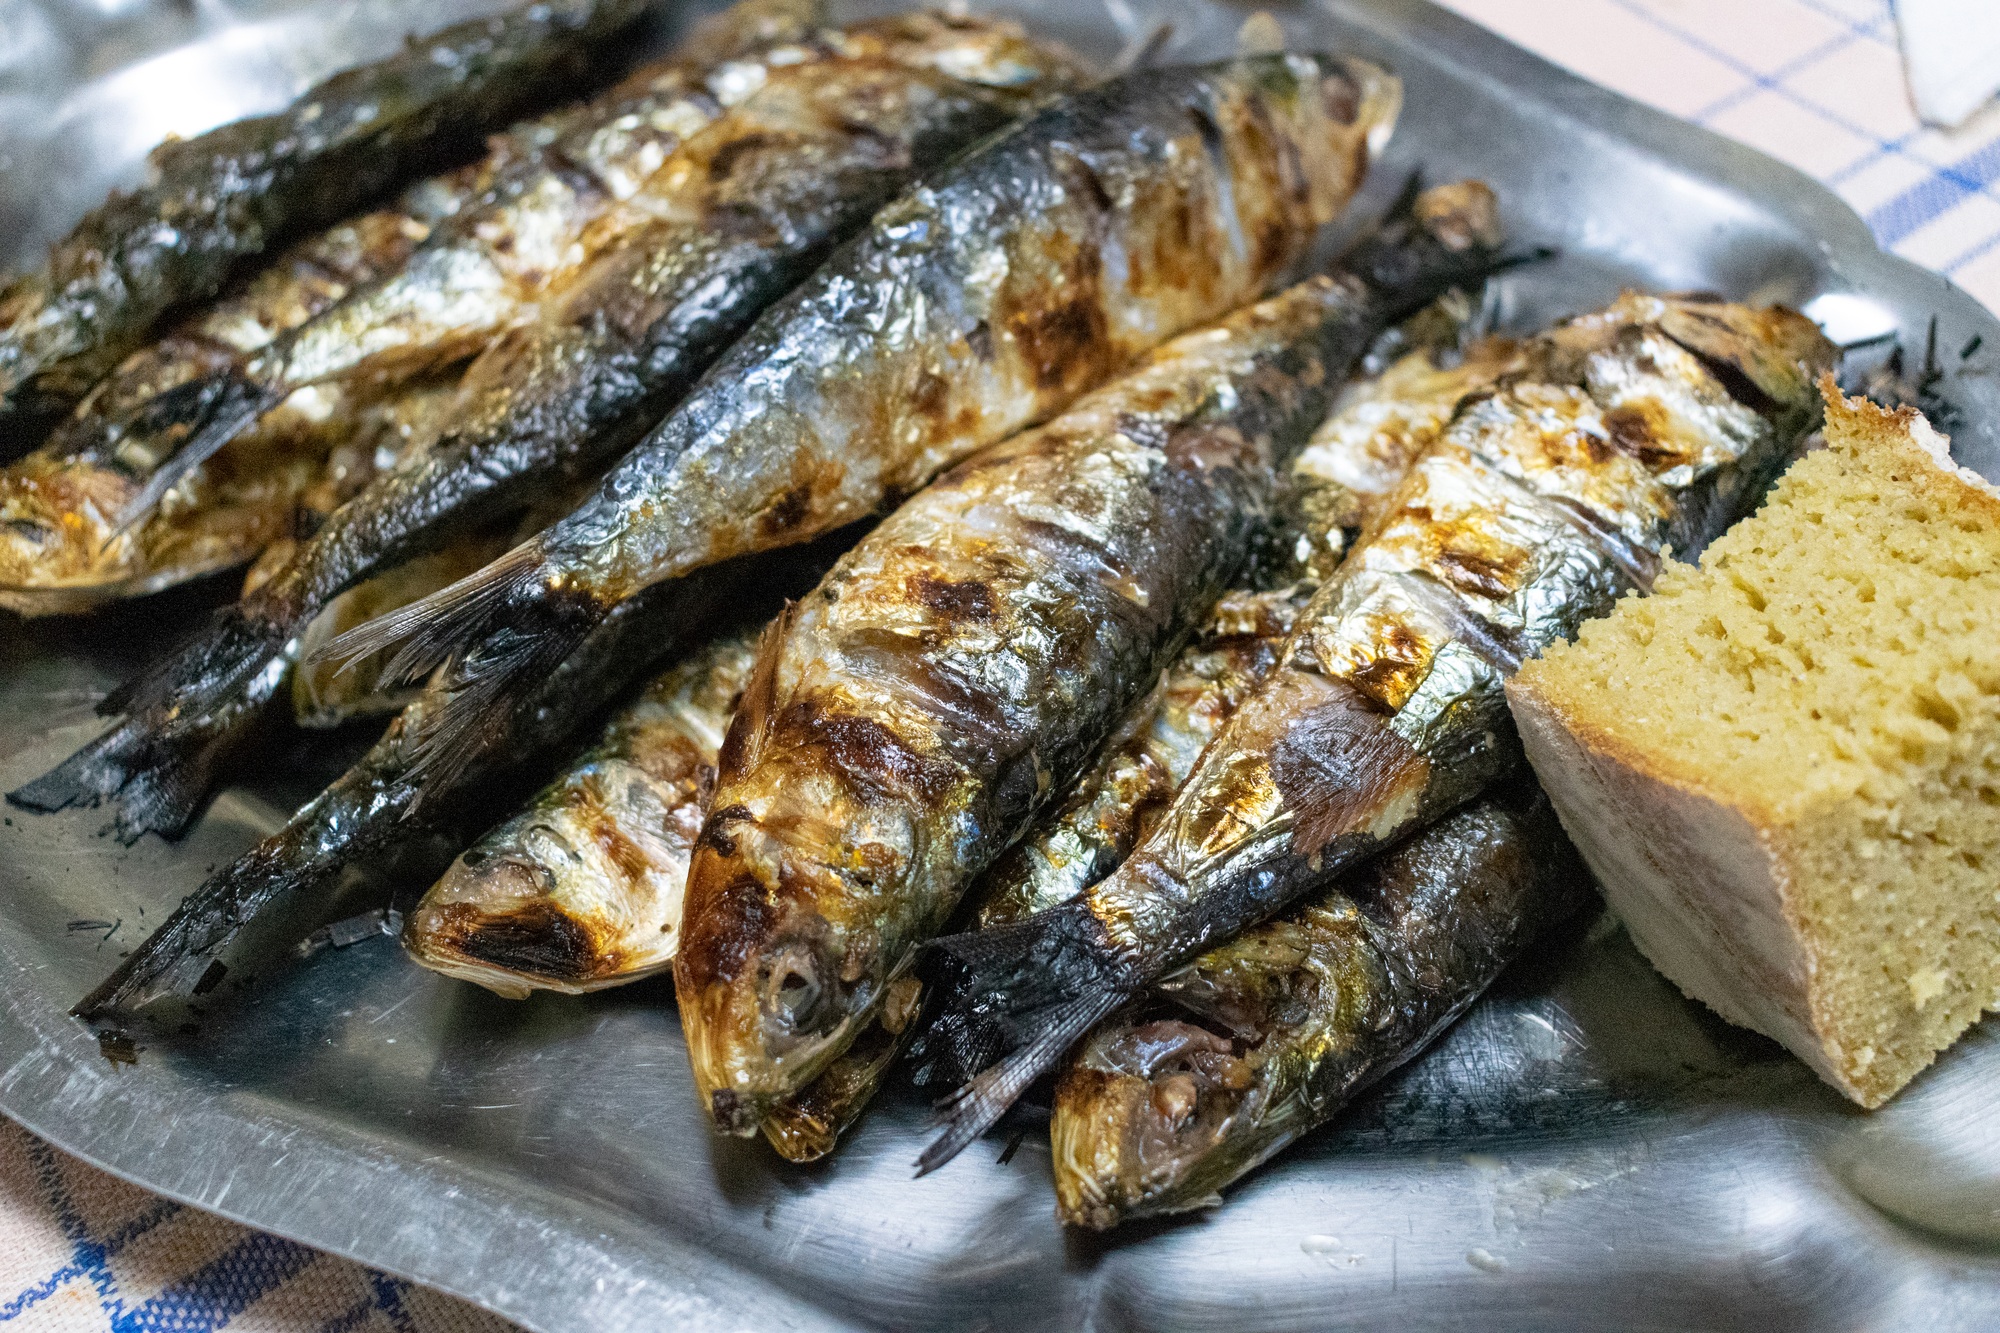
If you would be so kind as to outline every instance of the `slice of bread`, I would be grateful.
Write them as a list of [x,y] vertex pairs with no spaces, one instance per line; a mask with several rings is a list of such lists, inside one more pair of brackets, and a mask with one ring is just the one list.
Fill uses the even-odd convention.
[[1697,566],[1669,565],[1650,596],[1634,597],[1521,671],[1507,692],[1529,756],[1563,820],[1637,944],[1664,974],[1729,1020],[1778,1039],[1852,1100],[1870,1108],[1885,1102],[2000,997],[2000,491],[1949,461],[1945,441],[1913,410],[1892,413],[1838,395],[1827,380],[1827,446],[1793,465],[1759,512],[1714,543]]

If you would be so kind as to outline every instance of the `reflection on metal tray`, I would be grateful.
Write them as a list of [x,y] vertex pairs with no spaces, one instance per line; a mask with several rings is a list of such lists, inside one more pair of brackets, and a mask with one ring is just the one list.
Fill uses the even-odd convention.
[[[716,1140],[694,1101],[666,986],[510,1003],[413,968],[384,937],[269,967],[252,994],[117,1068],[63,1011],[206,870],[270,828],[338,764],[308,749],[273,761],[268,780],[227,792],[184,843],[120,848],[88,810],[0,825],[0,1109],[71,1150],[153,1189],[462,1294],[537,1328],[1315,1328],[1411,1323],[1489,1328],[2000,1327],[2000,1032],[1985,1024],[1882,1113],[1855,1112],[1774,1046],[1722,1025],[1651,972],[1612,922],[1582,923],[1541,947],[1432,1052],[1199,1219],[1094,1238],[1063,1235],[1053,1217],[1046,1148],[1034,1135],[1002,1166],[999,1139],[922,1182],[909,1178],[928,1112],[907,1090],[887,1094],[835,1159],[808,1169],[784,1167],[760,1143]],[[1408,111],[1383,176],[1481,174],[1498,187],[1516,237],[1561,247],[1561,261],[1510,277],[1501,310],[1517,326],[1604,301],[1624,282],[1807,302],[1862,331],[1895,331],[1918,348],[1934,315],[1941,347],[1986,346],[1945,378],[1963,462],[2000,475],[2000,324],[1944,281],[1882,254],[1846,207],[1789,169],[1592,88],[1417,0],[1335,1],[1278,11],[1295,46],[1349,46],[1390,61],[1408,80]],[[28,248],[62,229],[158,137],[277,104],[331,67],[479,7],[390,1],[222,7],[15,0],[23,39],[0,56],[0,233]],[[219,595],[192,588],[80,623],[6,623],[0,634],[0,788],[37,774],[92,732],[89,703]],[[1055,3],[1014,7],[1044,31],[1101,58],[1170,17],[1169,60],[1223,55],[1246,11],[1200,0]],[[63,928],[78,917],[123,922],[108,942]]]

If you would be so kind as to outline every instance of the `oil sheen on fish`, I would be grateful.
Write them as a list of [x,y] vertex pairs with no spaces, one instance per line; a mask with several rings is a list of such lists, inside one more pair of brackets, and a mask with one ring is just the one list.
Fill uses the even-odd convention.
[[1152,993],[1090,1035],[1057,1084],[1051,1134],[1059,1217],[1069,1225],[1105,1230],[1122,1221],[1205,1208],[1220,1202],[1219,1192],[1328,1119],[1363,1089],[1421,1051],[1482,993],[1543,929],[1575,911],[1589,896],[1587,873],[1564,839],[1546,800],[1525,777],[1514,791],[1480,800],[1336,880],[1300,908],[1252,930],[1162,980]]
[[414,674],[456,654],[461,688],[443,743],[519,691],[624,596],[732,555],[782,545],[866,515],[973,452],[1048,416],[1173,334],[1216,318],[1268,290],[1348,201],[1393,123],[1401,86],[1378,67],[1341,57],[1280,55],[1135,73],[1063,99],[905,195],[752,328],[680,407],[610,473],[597,496],[534,541],[454,588],[357,634],[356,647],[404,637],[403,666]]
[[1812,324],[1788,310],[1632,295],[1535,340],[1531,369],[1464,407],[1403,483],[1385,514],[1307,605],[1274,671],[1225,726],[1153,832],[1115,872],[1077,899],[1010,928],[960,937],[947,946],[973,969],[967,1002],[1013,1052],[960,1091],[946,1132],[922,1159],[934,1167],[967,1144],[1089,1028],[1148,983],[1308,893],[1327,876],[1436,819],[1480,791],[1519,757],[1500,687],[1519,662],[1648,581],[1664,551],[1697,551],[1749,505],[1818,416],[1812,381],[1837,355]]
[[687,651],[744,613],[768,615],[783,598],[809,588],[852,537],[840,532],[801,550],[715,568],[682,599],[662,594],[634,600],[555,671],[478,753],[447,779],[421,773],[414,763],[439,697],[429,692],[399,714],[380,742],[285,825],[190,894],[74,1011],[93,1018],[137,1008],[165,996],[205,993],[219,983],[227,968],[220,955],[254,922],[321,908],[348,871],[393,858],[399,877],[436,877],[475,828],[520,790],[520,779],[557,754],[616,697],[664,658]]
[[[891,514],[771,635],[727,738],[710,813],[692,862],[675,983],[697,1085],[719,1128],[744,1135],[850,1046],[973,879],[1080,770],[1248,557],[1268,512],[1278,467],[1320,422],[1349,367],[1385,324],[1492,262],[1485,245],[1453,252],[1407,221],[1372,242],[1355,270],[1310,280],[1210,328],[1177,339],[1052,422],[973,456]],[[1466,198],[1491,223],[1493,200],[1480,186]]]
[[0,459],[24,452],[37,442],[30,416],[46,425],[144,340],[163,315],[216,294],[241,263],[368,204],[408,178],[474,155],[483,137],[526,108],[587,83],[593,64],[647,11],[649,0],[545,0],[496,17],[470,21],[410,43],[382,61],[342,73],[302,94],[287,110],[162,145],[151,156],[152,180],[130,194],[116,194],[53,248],[46,266],[0,289]]
[[677,948],[689,856],[700,827],[723,735],[751,670],[759,629],[721,637],[658,678],[609,722],[597,743],[517,813],[472,844],[405,918],[403,944],[419,964],[517,999],[537,988],[580,993],[630,981],[670,966]]
[[[181,409],[159,410],[187,398],[198,413],[207,375],[226,372],[277,335],[334,304],[345,292],[402,264],[439,218],[467,197],[473,174],[463,170],[424,182],[393,208],[361,216],[295,246],[245,285],[123,361],[35,451],[0,471],[0,604],[25,614],[81,611],[115,598],[144,594],[247,559],[289,532],[295,509],[330,470],[350,495],[376,467],[363,409],[337,391],[311,390],[294,395],[225,453],[184,474],[160,507],[133,526],[124,522],[136,496],[187,439]],[[350,457],[329,459],[343,445]]]
[[[1379,340],[1392,346],[1415,346],[1383,370],[1344,389],[1334,411],[1288,468],[1277,506],[1281,519],[1252,582],[1225,595],[1196,639],[1167,667],[1158,686],[1120,726],[1105,753],[1067,798],[999,859],[978,886],[977,929],[1011,924],[1074,898],[1116,868],[1157,823],[1208,744],[1276,664],[1300,611],[1358,531],[1378,514],[1414,461],[1442,431],[1456,403],[1520,364],[1517,343],[1486,337],[1461,350],[1458,345],[1466,317],[1464,294],[1454,292]],[[1006,1052],[993,1029],[967,1013],[952,983],[959,973],[947,964],[937,968],[946,987],[936,1018],[914,1039],[911,1066],[915,1083],[956,1088]]]
[[447,435],[343,506],[285,569],[244,602],[223,610],[201,636],[106,703],[125,720],[59,767],[11,797],[36,809],[118,795],[120,829],[177,832],[197,808],[217,751],[231,743],[283,681],[280,661],[306,623],[341,590],[465,530],[532,503],[558,483],[588,479],[646,429],[760,310],[801,279],[836,240],[865,224],[872,211],[909,181],[1072,77],[1068,63],[1033,46],[1012,24],[912,15],[865,26],[854,40],[866,53],[771,71],[760,89],[691,141],[654,175],[679,181],[676,208],[600,260],[547,318],[504,338],[468,367]]

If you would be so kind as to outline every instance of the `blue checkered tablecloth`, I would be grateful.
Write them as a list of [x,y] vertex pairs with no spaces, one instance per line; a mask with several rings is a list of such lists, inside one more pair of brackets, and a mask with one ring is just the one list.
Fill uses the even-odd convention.
[[[1587,77],[1768,152],[1830,185],[1861,213],[1886,248],[1949,276],[1992,308],[2000,308],[2000,106],[1992,105],[1951,134],[1925,128],[1910,107],[1888,0],[1443,0],[1449,7]],[[507,1324],[448,1297],[158,1198],[95,1171],[13,1126],[0,1121],[0,1333],[211,1333],[499,1333]]]

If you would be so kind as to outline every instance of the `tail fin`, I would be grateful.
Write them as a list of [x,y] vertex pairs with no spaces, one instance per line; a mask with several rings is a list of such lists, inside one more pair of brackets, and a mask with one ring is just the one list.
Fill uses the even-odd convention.
[[117,834],[128,844],[149,831],[175,838],[194,820],[221,764],[248,734],[286,678],[287,633],[280,625],[248,619],[232,606],[223,610],[200,637],[120,688],[98,706],[101,713],[123,713],[125,719],[47,773],[7,795],[14,805],[42,812],[117,799]]
[[451,662],[440,683],[446,701],[426,716],[413,752],[411,775],[427,788],[453,776],[489,729],[503,724],[514,708],[585,639],[604,614],[593,600],[557,600],[538,594],[544,566],[539,546],[531,540],[450,587],[334,638],[314,658],[355,660],[401,644],[383,674],[384,682],[404,682]]
[[934,1021],[925,1041],[934,1058],[987,1061],[998,1052],[1003,1055],[941,1104],[944,1132],[917,1161],[920,1176],[944,1164],[999,1120],[1009,1106],[1079,1038],[1126,999],[1131,992],[1085,903],[1073,902],[1043,912],[1021,923],[941,939],[934,944],[962,965],[965,972]]
[[127,433],[157,438],[181,428],[193,429],[195,434],[164,460],[117,518],[112,540],[143,520],[175,485],[233,440],[280,401],[276,395],[233,374],[219,374],[187,382],[155,397],[127,428]]

